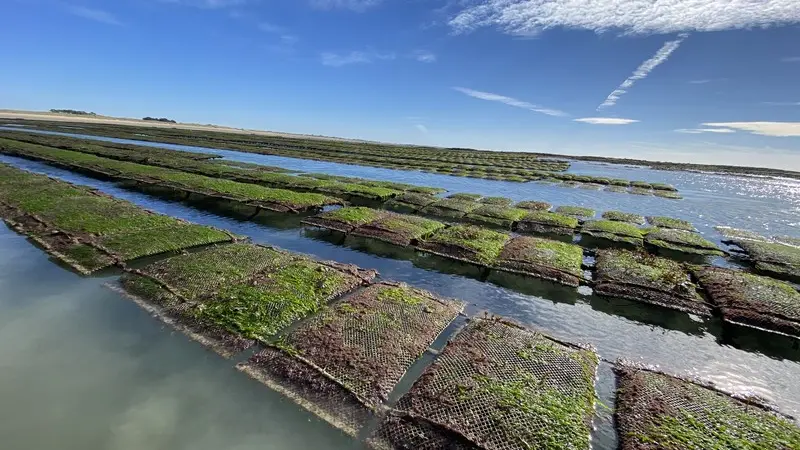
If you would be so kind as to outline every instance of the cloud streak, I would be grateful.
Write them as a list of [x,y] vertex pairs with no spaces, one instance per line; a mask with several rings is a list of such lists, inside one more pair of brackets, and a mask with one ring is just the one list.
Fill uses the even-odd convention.
[[432,63],[437,61],[437,55],[429,51],[423,50],[417,50],[412,53],[413,58],[420,62],[427,63]]
[[569,115],[563,111],[547,108],[524,101],[502,95],[479,91],[461,87],[453,87],[453,89],[464,94],[474,98],[502,103],[507,105],[532,111],[552,116],[563,117]]
[[674,131],[679,133],[690,134],[715,133],[719,133],[723,134],[728,133],[735,133],[736,130],[728,128],[698,128],[688,129],[682,128],[684,129],[675,129]]
[[795,63],[800,62],[800,56],[794,56],[790,57],[785,57],[781,59],[782,62],[789,63]]
[[702,125],[706,127],[719,127],[749,132],[757,135],[779,137],[800,137],[800,122],[771,122],[763,121],[761,122],[733,122],[711,123],[703,123]]
[[596,107],[598,111],[615,105],[621,96],[625,94],[636,82],[647,77],[656,67],[666,61],[669,57],[682,43],[688,36],[687,34],[681,34],[676,40],[668,41],[649,59],[645,61],[616,89],[609,94],[603,103]]
[[351,51],[346,53],[324,52],[320,55],[322,65],[333,67],[340,67],[353,64],[365,64],[370,63],[376,60],[393,60],[397,57],[395,53],[384,53],[372,51],[365,52],[363,51]]
[[600,117],[589,117],[585,118],[578,118],[573,121],[578,122],[596,125],[626,125],[639,122],[639,120],[631,119],[620,118]]
[[73,15],[109,25],[119,26],[123,25],[114,15],[106,11],[90,8],[79,6],[69,6],[68,11]]
[[332,9],[348,9],[357,12],[362,12],[383,2],[380,0],[311,0],[311,5],[316,8],[329,10]]
[[549,29],[558,28],[590,30],[599,33],[609,31],[619,31],[625,34],[662,34],[686,32],[703,32],[768,27],[800,23],[800,3],[796,0],[622,0],[563,0],[555,1],[533,0],[480,0],[458,3],[463,6],[448,22],[454,33],[466,33],[482,27],[495,27],[506,33],[514,35],[535,35]]

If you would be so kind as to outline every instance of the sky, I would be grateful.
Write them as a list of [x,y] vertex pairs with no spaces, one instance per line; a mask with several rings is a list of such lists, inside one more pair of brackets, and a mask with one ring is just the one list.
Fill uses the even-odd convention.
[[158,116],[186,122],[411,144],[623,157],[670,161],[763,166],[800,171],[800,0],[114,0],[4,0],[0,41],[0,108],[32,110],[75,109],[122,117]]

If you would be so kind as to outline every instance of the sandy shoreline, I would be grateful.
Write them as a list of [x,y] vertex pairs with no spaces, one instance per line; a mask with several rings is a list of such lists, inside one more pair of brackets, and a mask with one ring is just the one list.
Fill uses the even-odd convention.
[[49,121],[94,124],[125,125],[141,127],[166,128],[201,131],[210,131],[234,133],[253,135],[273,136],[340,141],[355,142],[363,142],[363,141],[332,137],[298,134],[239,128],[206,124],[176,123],[169,123],[128,118],[121,118],[97,115],[98,116],[30,111],[4,110],[0,109],[0,119],[44,120]]

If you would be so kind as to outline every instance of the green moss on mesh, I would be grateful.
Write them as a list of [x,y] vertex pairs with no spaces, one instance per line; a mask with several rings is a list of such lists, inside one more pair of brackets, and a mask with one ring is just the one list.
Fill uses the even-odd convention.
[[466,219],[479,224],[485,224],[498,226],[510,229],[512,224],[526,216],[529,211],[522,209],[491,205],[484,205],[474,210],[466,215]]
[[400,285],[398,286],[394,286],[383,289],[378,293],[377,298],[383,302],[395,302],[407,305],[418,305],[424,302],[429,298],[421,294],[421,291],[411,288],[406,285]]
[[265,341],[282,329],[297,320],[319,311],[330,298],[353,285],[353,279],[342,272],[322,266],[309,260],[298,260],[257,277],[255,282],[229,285],[222,288],[216,296],[216,301],[202,302],[193,312],[200,321],[212,323],[232,333],[238,334],[250,339]]
[[477,201],[483,197],[479,194],[469,193],[455,193],[448,196],[447,197],[447,198],[454,199],[472,201]]
[[715,255],[724,255],[715,244],[703,238],[700,234],[689,231],[671,229],[657,228],[648,232],[645,237],[645,242],[653,246],[675,251],[687,253]]
[[650,183],[642,181],[631,181],[630,184],[631,186],[644,189],[652,189],[653,187],[654,186]]
[[108,236],[100,240],[100,244],[127,260],[204,245],[230,241],[231,237],[225,232],[204,226],[189,224],[177,224],[163,227],[120,233]]
[[439,199],[431,195],[421,193],[409,192],[401,195],[392,200],[393,201],[407,204],[417,206],[421,208],[429,205],[437,201]]
[[61,251],[65,256],[71,259],[87,271],[92,272],[109,266],[115,262],[108,255],[93,247],[85,244],[76,244]]
[[345,223],[352,226],[359,226],[372,221],[381,216],[381,211],[365,207],[344,207],[342,208],[326,212],[318,215],[317,218]]
[[[441,230],[420,244],[419,249],[433,251],[444,256],[452,256],[458,259],[466,259],[483,264],[490,265],[496,260],[505,244],[509,240],[509,235],[478,227],[462,225],[458,225]],[[450,252],[445,247],[452,247],[465,250],[469,255],[461,255],[458,250]]]
[[736,240],[735,243],[745,251],[754,263],[756,270],[762,273],[791,281],[800,282],[800,248],[795,246],[774,242],[767,242],[748,240]]
[[676,192],[665,190],[655,190],[651,193],[658,197],[670,199],[674,199],[678,200],[683,198],[681,195]]
[[571,286],[578,286],[582,277],[583,249],[576,245],[551,240],[525,236],[519,236],[512,239],[503,249],[494,267],[501,270],[535,276]]
[[676,229],[680,230],[695,231],[695,227],[689,222],[681,219],[672,218],[668,217],[654,216],[648,216],[646,219],[649,224],[660,228]]
[[480,203],[470,200],[465,200],[450,198],[445,198],[425,207],[422,211],[423,213],[428,214],[445,217],[460,218],[482,205]]
[[485,197],[479,200],[481,203],[489,205],[506,206],[510,206],[513,202],[511,199],[504,197]]
[[633,186],[629,188],[628,193],[636,195],[648,196],[653,195],[653,191],[652,190],[639,187]]
[[560,206],[555,209],[556,213],[579,218],[590,218],[595,216],[595,212],[593,209],[589,208],[573,206]]
[[550,203],[541,201],[523,201],[516,204],[514,208],[520,208],[529,210],[540,211],[545,211],[549,210],[552,206]]
[[525,221],[532,222],[552,226],[572,229],[577,228],[579,223],[577,218],[558,213],[543,211],[535,211],[526,215],[523,219]]
[[636,214],[617,211],[607,211],[602,214],[602,218],[607,220],[623,222],[640,225],[645,225],[645,219],[643,216]]
[[621,371],[617,403],[617,415],[622,450],[653,448],[668,450],[703,449],[750,450],[800,448],[800,428],[790,421],[773,413],[730,397],[706,387],[657,373],[629,369]]

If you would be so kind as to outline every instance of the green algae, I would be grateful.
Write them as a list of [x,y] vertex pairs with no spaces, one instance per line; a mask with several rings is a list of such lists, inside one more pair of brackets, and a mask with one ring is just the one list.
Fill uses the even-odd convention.
[[689,222],[684,220],[669,217],[655,216],[647,216],[647,222],[651,225],[661,228],[673,229],[691,231],[695,231],[695,227]]
[[429,235],[432,233],[445,227],[444,223],[422,217],[400,214],[393,214],[389,213],[380,217],[375,220],[356,228],[353,232],[354,235],[377,239],[398,245],[405,246],[410,245],[416,241]]
[[536,276],[571,286],[577,286],[582,276],[583,249],[577,245],[526,236],[519,236],[512,239],[503,249],[494,266],[495,269]]
[[589,218],[594,217],[596,213],[593,209],[589,208],[573,206],[560,206],[555,209],[556,213],[579,218]]
[[421,242],[418,249],[457,259],[463,259],[490,266],[496,260],[509,238],[508,234],[498,232],[473,226],[463,225],[456,225],[437,232],[432,236]]
[[257,277],[257,282],[234,284],[223,287],[215,296],[216,300],[201,303],[191,312],[201,321],[214,324],[233,333],[252,339],[265,341],[293,322],[321,310],[328,300],[342,291],[353,287],[353,279],[342,272],[322,266],[309,260],[295,261]]
[[800,429],[790,421],[762,408],[728,396],[722,393],[700,385],[661,374],[635,369],[616,369],[620,377],[617,398],[617,416],[622,450],[653,448],[668,450],[701,449],[751,450],[800,448]]
[[675,229],[655,228],[646,233],[645,239],[645,243],[658,248],[691,254],[710,255],[715,255],[722,256],[724,253],[713,243],[703,238],[700,234],[689,231]]
[[460,200],[473,201],[477,201],[481,199],[483,197],[479,194],[469,193],[455,193],[448,196],[447,197],[447,198]]
[[422,209],[422,213],[437,216],[449,218],[460,218],[481,206],[481,204],[472,200],[464,200],[456,198],[446,198],[437,201],[433,204],[429,205]]
[[733,242],[743,249],[754,263],[755,270],[761,273],[790,281],[800,282],[800,247],[776,242],[768,242],[749,240],[737,240]]
[[365,207],[344,207],[335,210],[323,213],[317,216],[324,219],[346,223],[355,226],[359,226],[374,220],[380,216],[380,211]]
[[510,199],[505,197],[484,197],[479,200],[481,203],[489,205],[505,206],[505,207],[509,206],[514,202]]
[[230,235],[222,231],[203,226],[191,224],[177,224],[156,228],[124,232],[106,236],[99,241],[101,245],[124,259],[129,260],[171,251],[176,251],[230,240]]
[[617,211],[607,211],[602,214],[602,218],[608,220],[621,222],[625,222],[637,225],[645,225],[645,219],[643,216],[636,214]]
[[541,201],[522,201],[513,206],[517,207],[515,208],[520,208],[529,210],[540,211],[545,211],[549,210],[552,206],[550,203]]
[[638,246],[643,244],[643,233],[641,229],[629,223],[609,220],[593,220],[585,222],[581,225],[581,233],[615,242],[619,242],[626,243]]
[[477,224],[483,224],[502,227],[508,229],[510,229],[514,222],[518,221],[527,215],[529,211],[523,209],[492,205],[484,205],[472,211],[465,216],[466,219]]

